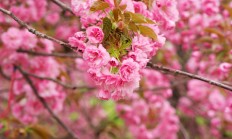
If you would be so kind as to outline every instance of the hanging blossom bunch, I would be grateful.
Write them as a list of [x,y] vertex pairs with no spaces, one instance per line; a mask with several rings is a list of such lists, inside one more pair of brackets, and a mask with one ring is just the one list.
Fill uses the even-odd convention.
[[170,25],[174,26],[175,21],[178,19],[178,13],[176,9],[176,1],[155,1],[151,4],[147,4],[141,1],[123,0],[124,1],[118,0],[92,1],[88,0],[86,1],[72,0],[72,8],[74,13],[78,16],[80,16],[82,27],[85,31],[80,31],[75,33],[74,36],[69,38],[69,43],[74,46],[78,50],[83,52],[83,58],[88,66],[87,72],[95,83],[101,90],[98,95],[99,98],[104,99],[111,99],[118,100],[126,96],[130,96],[135,89],[139,87],[140,75],[141,70],[145,68],[148,62],[156,53],[159,48],[165,43],[165,39],[160,32],[160,28],[168,30]]

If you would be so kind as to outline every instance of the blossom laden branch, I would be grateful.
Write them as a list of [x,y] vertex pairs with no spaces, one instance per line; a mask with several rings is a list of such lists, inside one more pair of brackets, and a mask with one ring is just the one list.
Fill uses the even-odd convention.
[[4,73],[2,69],[3,68],[0,68],[0,72],[1,76],[7,80],[11,80],[11,78]]
[[[157,65],[150,63],[148,63],[147,66],[153,69],[165,72],[171,74],[180,75],[188,77],[194,79],[200,80],[210,84],[213,85],[223,88],[227,90],[232,91],[232,87],[231,87],[220,82],[214,81],[197,75],[182,71],[178,70],[176,70],[172,69]],[[13,14],[9,11],[3,8],[0,8],[0,11],[7,15],[9,15],[11,17],[22,26],[24,27],[30,32],[34,34],[39,37],[50,40],[59,44],[63,46],[68,47],[73,50],[76,51],[75,47],[74,47],[71,45],[60,40],[59,40],[47,35],[40,32],[31,27],[27,24],[18,18]]]
[[149,89],[138,88],[140,89],[136,90],[137,92],[142,91],[154,91],[152,92],[167,90],[168,89],[172,89],[177,86],[180,85],[184,84],[189,80],[184,80],[180,81],[171,83],[169,86],[160,86]]
[[69,11],[71,14],[75,15],[70,7],[68,6],[64,3],[58,0],[49,0],[51,1],[60,7],[65,11]]
[[232,91],[232,87],[224,84],[220,82],[209,79],[198,75],[193,74],[183,71],[169,68],[154,64],[150,63],[148,63],[147,66],[148,67],[152,69],[158,70],[169,74],[180,75],[194,79],[196,79],[207,83],[221,88],[225,89],[229,91]]
[[38,52],[27,50],[22,49],[18,49],[17,52],[21,53],[25,53],[36,56],[41,56],[50,57],[54,57],[69,58],[79,58],[81,57],[76,54],[72,53],[48,53]]
[[65,88],[74,90],[77,89],[83,89],[88,88],[89,89],[93,89],[95,88],[91,88],[84,86],[76,86],[67,84],[62,82],[62,81],[48,77],[43,77],[29,73],[25,71],[23,71],[25,75],[26,74],[28,76],[29,76],[39,79],[44,80],[48,80],[56,83],[64,87]]
[[78,139],[78,137],[66,126],[63,122],[52,110],[46,102],[44,98],[40,96],[32,81],[29,77],[19,66],[15,66],[17,70],[21,73],[32,89],[33,92],[37,98],[47,110],[52,117],[58,122],[56,123],[59,123],[62,128],[74,139]]
[[0,89],[0,93],[4,93],[9,91],[9,89],[7,88],[2,88],[4,89]]
[[184,139],[190,139],[189,134],[182,123],[180,122],[179,124],[181,133],[183,134]]
[[77,48],[69,44],[57,39],[47,35],[38,31],[32,27],[28,25],[28,24],[21,20],[17,17],[11,12],[5,9],[0,7],[0,11],[5,14],[9,16],[13,19],[20,25],[25,28],[30,32],[38,37],[50,40],[57,43],[61,45],[69,48],[75,51],[76,51],[78,50],[74,48]]

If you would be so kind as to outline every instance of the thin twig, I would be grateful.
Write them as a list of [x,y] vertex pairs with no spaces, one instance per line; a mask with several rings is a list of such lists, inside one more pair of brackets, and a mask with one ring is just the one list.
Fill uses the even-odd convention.
[[94,88],[90,88],[86,86],[75,86],[64,83],[61,81],[53,78],[47,77],[43,77],[29,73],[25,71],[23,71],[24,73],[25,74],[32,77],[43,80],[48,80],[56,83],[64,87],[64,88],[76,90],[74,89],[82,89],[89,88],[87,89],[92,89]]
[[10,90],[7,88],[2,88],[4,89],[0,89],[0,93],[8,92]]
[[154,64],[150,63],[148,63],[147,66],[148,67],[152,69],[158,70],[169,74],[180,75],[194,79],[196,79],[207,83],[221,88],[225,89],[229,91],[232,91],[232,87],[224,84],[220,82],[209,79],[201,76],[197,75],[182,71],[169,68]]
[[35,95],[47,110],[50,114],[61,126],[72,138],[77,139],[79,138],[77,137],[76,136],[63,122],[63,121],[60,120],[62,119],[58,119],[60,118],[54,113],[46,102],[44,98],[40,96],[32,81],[26,73],[18,66],[16,66],[16,67],[20,73],[21,73],[32,89],[34,94],[35,94]]
[[54,57],[69,58],[82,58],[76,54],[72,53],[48,53],[38,52],[27,50],[22,49],[18,49],[17,52],[21,53],[25,53],[36,56],[41,56],[50,57]]
[[167,86],[160,86],[149,89],[144,89],[142,88],[135,91],[160,91],[164,90],[171,89],[176,86],[186,83],[188,80],[181,80],[183,81],[179,81],[171,83],[171,85]]
[[65,11],[69,11],[71,14],[75,15],[70,7],[68,6],[64,3],[58,0],[49,0],[51,1],[60,7]]
[[2,68],[0,68],[0,72],[1,76],[7,80],[11,80],[11,78],[3,72]]
[[185,128],[182,123],[179,123],[181,133],[183,134],[184,139],[190,139],[190,138],[189,134]]
[[24,22],[24,21],[21,20],[17,17],[11,12],[5,9],[0,7],[0,11],[5,14],[9,16],[15,20],[18,24],[25,28],[30,32],[38,37],[50,40],[57,43],[61,45],[69,48],[75,51],[77,51],[77,48],[69,44],[57,39],[47,35],[38,31]]

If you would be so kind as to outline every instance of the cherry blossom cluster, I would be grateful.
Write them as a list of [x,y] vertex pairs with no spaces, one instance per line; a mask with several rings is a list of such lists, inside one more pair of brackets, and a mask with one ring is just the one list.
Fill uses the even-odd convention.
[[[175,23],[178,19],[178,12],[176,6],[176,1],[164,0],[155,1],[150,4],[146,4],[141,1],[123,0],[119,2],[111,0],[99,1],[92,1],[88,0],[86,1],[72,0],[72,9],[75,14],[80,17],[80,21],[82,25],[83,31],[76,32],[73,37],[69,37],[69,43],[79,50],[83,52],[83,58],[88,66],[87,71],[95,83],[101,90],[98,95],[99,98],[107,100],[111,98],[115,100],[118,100],[126,96],[130,96],[135,89],[139,87],[140,75],[141,70],[145,68],[149,60],[155,55],[157,50],[164,45],[165,39],[160,31],[161,30],[167,30],[172,29],[175,25]],[[149,34],[153,34],[153,36],[146,36],[143,32]],[[140,23],[144,24],[143,26],[134,23]],[[137,31],[136,28],[140,28]]]

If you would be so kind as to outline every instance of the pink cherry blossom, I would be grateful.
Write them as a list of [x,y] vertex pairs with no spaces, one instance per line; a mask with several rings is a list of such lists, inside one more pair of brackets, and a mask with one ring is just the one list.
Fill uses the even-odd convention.
[[15,28],[10,28],[9,30],[1,35],[1,39],[5,46],[11,49],[16,49],[20,47],[22,45],[23,41],[21,36],[19,35],[21,32],[19,29]]
[[131,59],[127,59],[123,61],[122,65],[119,70],[119,73],[123,81],[131,81],[135,79],[139,78],[139,65]]
[[102,29],[96,26],[90,26],[92,27],[88,27],[86,30],[86,33],[87,37],[91,43],[101,43],[104,37],[104,33],[103,33]]
[[83,55],[84,61],[85,59],[87,63],[88,61],[89,66],[94,67],[100,67],[105,65],[109,62],[110,58],[109,54],[101,44],[98,48],[91,46],[87,47],[84,52]]

